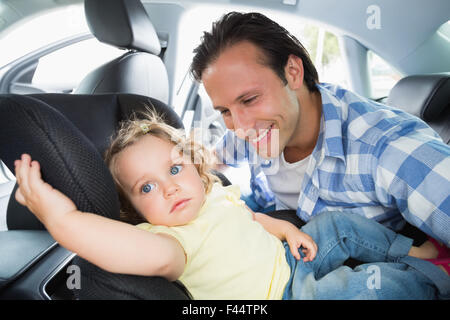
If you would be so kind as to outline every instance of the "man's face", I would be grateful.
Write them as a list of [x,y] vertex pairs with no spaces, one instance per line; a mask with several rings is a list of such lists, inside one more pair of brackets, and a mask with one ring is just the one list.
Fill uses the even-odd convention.
[[218,58],[206,68],[202,75],[202,81],[215,109],[221,112],[227,128],[234,131],[238,137],[248,140],[255,148],[260,156],[266,158],[273,158],[279,156],[282,151],[289,143],[296,129],[299,118],[299,105],[295,91],[290,89],[290,85],[284,85],[282,81],[273,70],[262,62],[263,53],[254,45],[248,42],[241,42],[223,51]]

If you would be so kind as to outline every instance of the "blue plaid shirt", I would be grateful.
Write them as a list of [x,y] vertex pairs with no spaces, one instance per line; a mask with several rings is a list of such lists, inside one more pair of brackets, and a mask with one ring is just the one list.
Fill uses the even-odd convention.
[[[322,113],[319,137],[301,185],[301,190],[298,201],[297,215],[306,222],[313,216],[326,211],[350,211],[375,220],[395,230],[404,226],[405,220],[431,236],[450,245],[450,147],[444,144],[436,132],[420,119],[401,110],[374,102],[337,86],[323,83],[317,86],[322,96]],[[259,157],[249,143],[236,137],[232,131],[228,131],[216,146],[216,152],[223,163],[234,166],[246,162],[250,165],[251,177],[250,184],[254,199],[261,207],[266,208],[275,204],[275,197],[269,185],[265,175],[277,173],[273,166],[276,161],[268,161]]]

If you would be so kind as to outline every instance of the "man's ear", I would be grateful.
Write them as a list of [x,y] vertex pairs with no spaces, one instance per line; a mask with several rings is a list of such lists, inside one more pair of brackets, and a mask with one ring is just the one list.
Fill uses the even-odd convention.
[[303,85],[304,71],[302,59],[295,55],[291,54],[288,58],[285,68],[285,76],[289,86],[292,90],[295,90],[299,88]]

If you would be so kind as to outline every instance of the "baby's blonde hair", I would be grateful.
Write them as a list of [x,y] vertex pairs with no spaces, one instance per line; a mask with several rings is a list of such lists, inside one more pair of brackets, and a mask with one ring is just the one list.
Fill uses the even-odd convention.
[[[162,117],[148,107],[146,112],[141,113],[141,117],[134,113],[129,119],[121,122],[118,131],[112,139],[109,147],[105,152],[104,159],[112,175],[119,194],[120,206],[120,217],[122,221],[134,224],[147,222],[139,212],[133,207],[131,203],[119,182],[117,176],[115,161],[118,154],[126,148],[132,145],[146,135],[152,135],[173,144],[177,148],[179,152],[185,155],[189,155],[190,159],[196,168],[204,185],[206,195],[211,189],[213,184],[220,181],[218,177],[209,172],[213,165],[214,156],[202,144],[198,143],[191,138],[186,137],[183,129],[177,129],[169,125],[163,121]],[[157,151],[155,151],[155,156],[157,155]]]

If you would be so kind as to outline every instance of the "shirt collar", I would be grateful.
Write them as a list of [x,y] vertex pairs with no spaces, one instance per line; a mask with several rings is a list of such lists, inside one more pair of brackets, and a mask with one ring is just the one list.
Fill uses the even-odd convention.
[[321,122],[318,140],[315,148],[312,154],[316,154],[315,158],[317,158],[320,164],[325,156],[338,158],[345,162],[345,157],[342,136],[342,124],[343,120],[342,115],[342,109],[345,107],[342,98],[345,94],[346,90],[336,86],[324,83],[316,84],[316,85],[321,95],[322,101],[322,111]]

